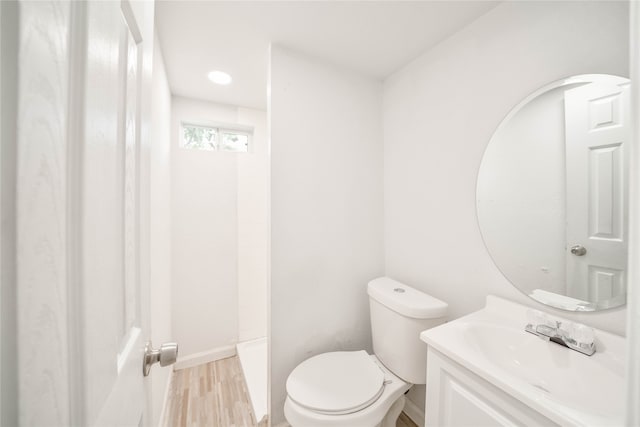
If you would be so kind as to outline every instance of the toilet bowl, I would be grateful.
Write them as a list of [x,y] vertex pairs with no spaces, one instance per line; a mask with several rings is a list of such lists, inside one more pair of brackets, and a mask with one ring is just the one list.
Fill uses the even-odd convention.
[[[306,360],[291,373],[287,381],[288,396],[285,402],[285,417],[292,426],[332,426],[336,427],[381,426],[394,426],[404,404],[404,394],[412,385],[397,377],[382,364],[375,355],[369,355],[363,350],[353,352],[337,352],[325,353]],[[395,403],[398,413],[389,413]],[[388,414],[388,423],[382,422]],[[314,375],[316,373],[326,375]],[[298,369],[302,367],[309,369]]]
[[448,304],[390,278],[382,277],[369,282],[368,286],[374,355],[369,355],[364,350],[321,353],[300,363],[290,374],[286,384],[287,394],[284,409],[286,419],[294,427],[336,426],[353,427],[395,426],[398,417],[404,406],[405,394],[413,384],[424,384],[426,380],[426,347],[419,339],[420,332],[443,323]]

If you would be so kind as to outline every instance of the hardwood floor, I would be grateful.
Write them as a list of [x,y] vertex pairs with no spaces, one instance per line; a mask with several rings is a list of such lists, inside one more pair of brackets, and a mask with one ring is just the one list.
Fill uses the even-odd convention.
[[403,412],[402,412],[399,417],[396,423],[396,427],[419,427]]
[[255,419],[246,388],[245,382],[238,358],[235,356],[191,368],[175,371],[171,382],[167,406],[166,427],[238,427],[267,426],[267,419],[257,423]]
[[[171,382],[166,410],[165,427],[267,427],[267,422],[266,418],[257,423],[249,399],[243,375],[238,358],[235,356],[191,368],[182,369],[174,372]],[[397,422],[396,427],[417,427],[415,423],[402,412]]]

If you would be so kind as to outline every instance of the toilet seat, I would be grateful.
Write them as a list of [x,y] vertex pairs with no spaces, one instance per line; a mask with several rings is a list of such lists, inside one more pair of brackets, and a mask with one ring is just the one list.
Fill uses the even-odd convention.
[[389,426],[395,427],[397,416],[389,418],[389,424],[384,421],[392,406],[397,403],[402,407],[404,403],[404,394],[412,385],[398,377],[381,363],[375,355],[369,355],[370,360],[374,362],[384,374],[385,382],[382,393],[374,402],[358,411],[346,414],[323,414],[300,405],[287,396],[284,407],[285,416],[289,424],[294,427],[358,427]]
[[293,370],[287,380],[286,387],[289,398],[298,405],[320,414],[333,415],[342,415],[357,412],[371,405],[383,394],[385,386],[385,375],[382,370],[365,351],[353,351],[351,352],[331,352],[318,355],[304,361]]

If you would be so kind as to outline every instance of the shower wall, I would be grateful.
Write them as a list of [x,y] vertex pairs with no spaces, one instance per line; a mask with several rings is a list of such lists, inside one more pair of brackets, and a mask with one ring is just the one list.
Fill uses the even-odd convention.
[[[172,288],[173,292],[172,327],[175,339],[181,345],[180,368],[186,361],[201,363],[235,353],[235,343],[266,335],[266,114],[262,111],[174,96],[172,100],[172,261]],[[192,124],[244,124],[255,128],[249,153],[208,151],[180,148],[180,125],[183,121]]]

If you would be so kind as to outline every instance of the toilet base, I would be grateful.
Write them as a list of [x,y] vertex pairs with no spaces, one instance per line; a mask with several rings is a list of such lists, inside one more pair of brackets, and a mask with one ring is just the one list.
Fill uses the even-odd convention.
[[379,423],[379,427],[395,427],[398,419],[405,405],[405,398],[404,393],[391,407],[380,424]]

